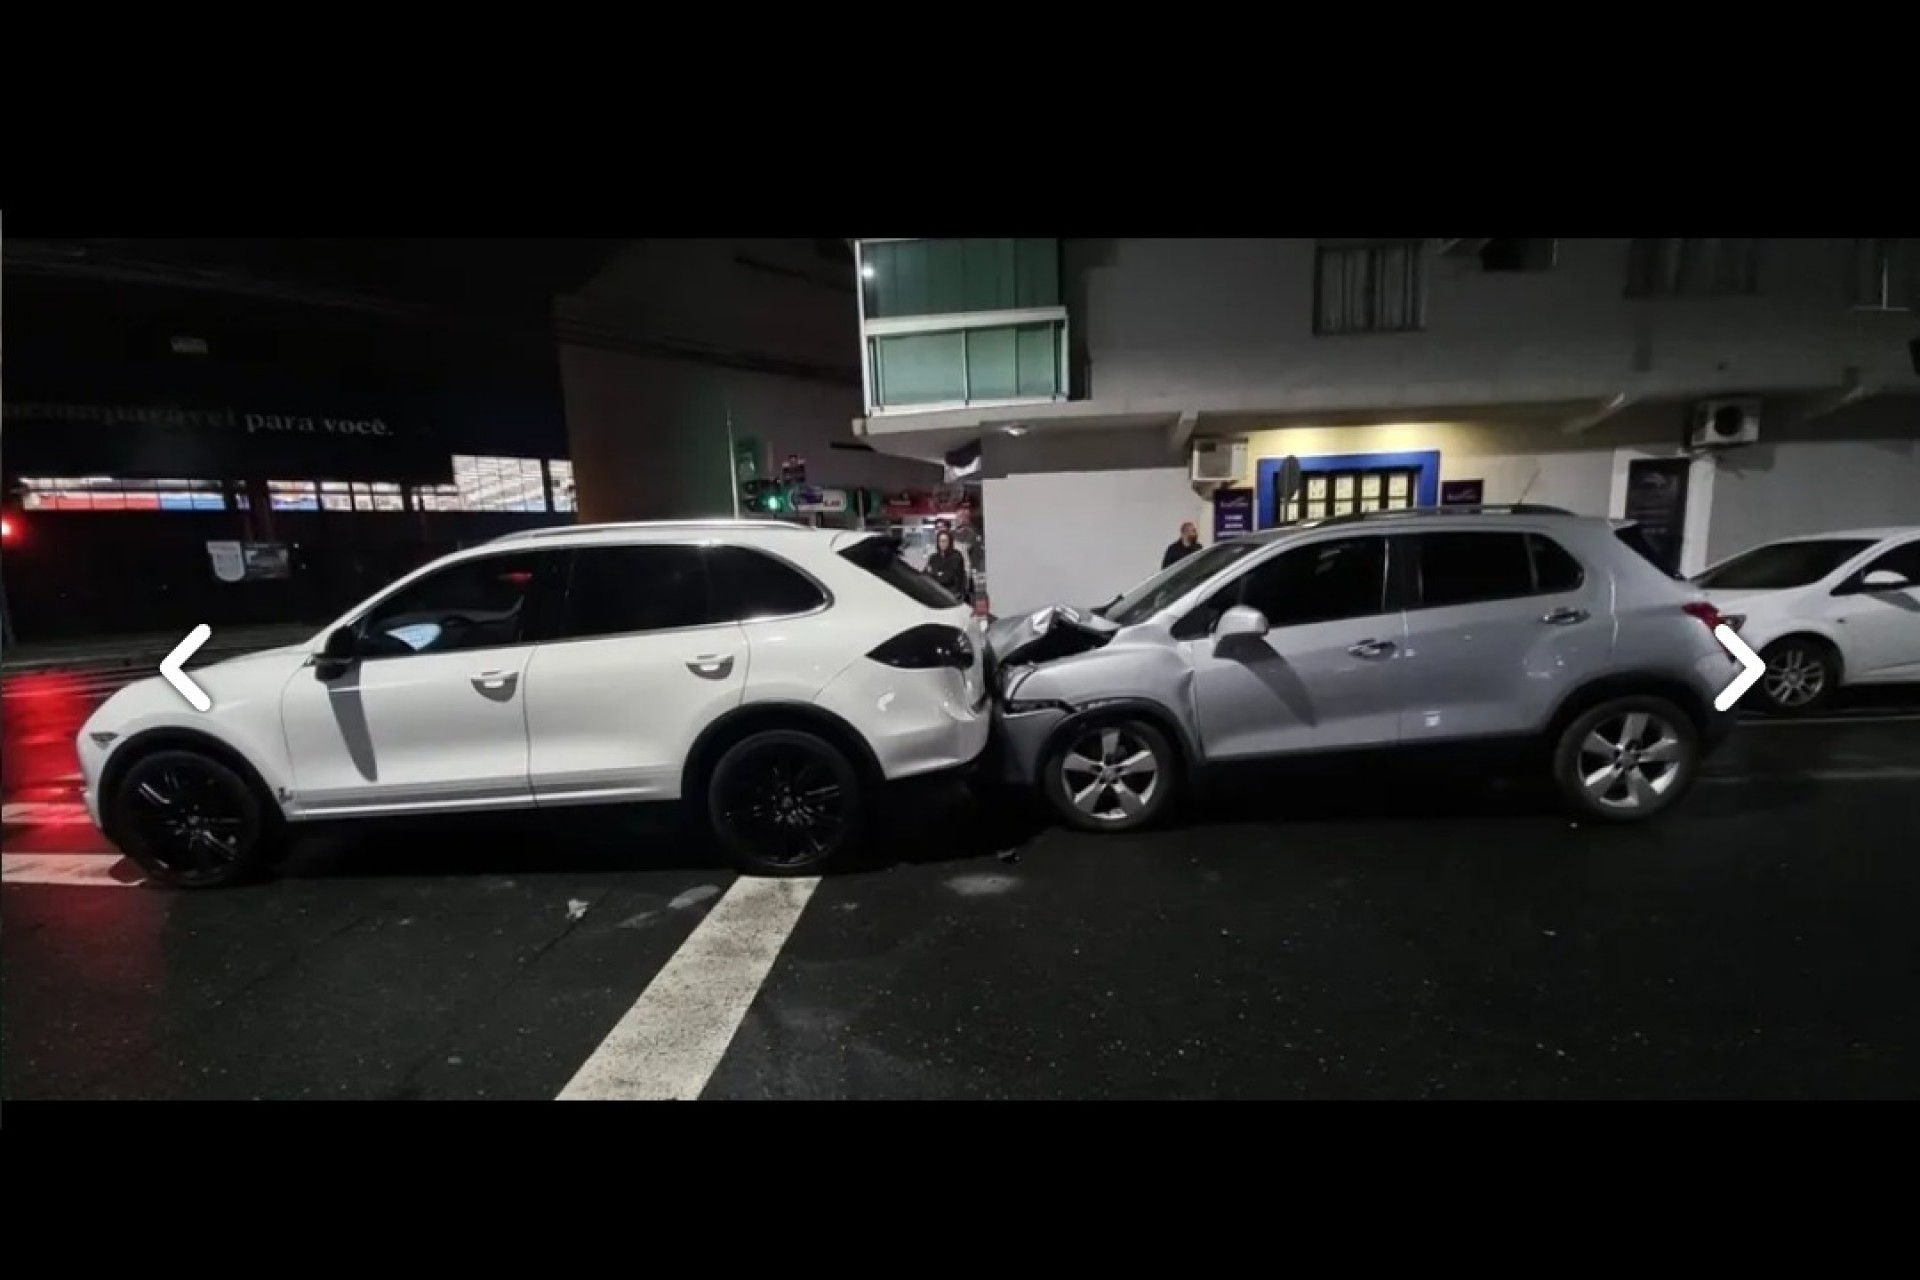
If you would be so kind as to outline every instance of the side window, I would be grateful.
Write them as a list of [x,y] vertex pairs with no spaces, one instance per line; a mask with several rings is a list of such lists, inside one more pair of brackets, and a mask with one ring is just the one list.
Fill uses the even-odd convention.
[[1418,539],[1418,599],[1422,608],[1434,608],[1525,597],[1534,594],[1533,566],[1526,535],[1516,532],[1471,531],[1419,534]]
[[423,578],[376,606],[358,625],[367,657],[389,657],[491,648],[533,642],[542,630],[534,616],[539,593],[550,591],[558,564],[552,552],[517,552],[462,561]]
[[1377,615],[1386,612],[1386,540],[1381,536],[1366,536],[1320,542],[1286,552],[1251,569],[1208,602],[1217,614],[1234,605],[1245,605],[1260,610],[1274,628]]
[[737,621],[796,616],[823,607],[828,601],[821,589],[797,570],[772,555],[747,548],[722,546],[710,548],[707,553],[708,567],[713,594],[713,616],[715,621]]
[[1920,539],[1894,548],[1871,562],[1862,570],[1862,575],[1877,571],[1889,571],[1902,574],[1911,582],[1920,583]]
[[1556,542],[1544,536],[1530,533],[1525,536],[1532,559],[1536,594],[1558,594],[1578,590],[1584,582],[1584,570],[1577,560]]
[[560,638],[574,640],[701,626],[713,621],[706,568],[701,549],[690,545],[631,545],[578,548],[574,551]]

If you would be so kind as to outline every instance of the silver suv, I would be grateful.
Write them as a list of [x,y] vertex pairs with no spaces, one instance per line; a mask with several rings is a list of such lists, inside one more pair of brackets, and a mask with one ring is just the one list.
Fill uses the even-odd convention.
[[1096,611],[1053,608],[995,623],[989,637],[1002,777],[1037,786],[1067,823],[1089,830],[1118,831],[1149,823],[1203,767],[1297,756],[1423,747],[1520,746],[1550,773],[1573,810],[1592,819],[1627,821],[1649,818],[1677,800],[1733,721],[1712,704],[1740,669],[1713,633],[1721,618],[1699,593],[1650,563],[1634,528],[1541,506],[1401,511],[1324,520],[1216,543]]

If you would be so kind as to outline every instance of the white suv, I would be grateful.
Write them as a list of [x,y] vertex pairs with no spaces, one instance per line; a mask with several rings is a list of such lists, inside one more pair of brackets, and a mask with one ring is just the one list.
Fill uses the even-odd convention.
[[976,626],[967,608],[899,559],[893,541],[863,533],[738,521],[565,527],[521,533],[437,560],[375,595],[305,644],[248,655],[191,672],[213,704],[201,713],[159,677],[127,686],[98,708],[77,738],[89,812],[104,832],[156,880],[189,888],[233,883],[267,864],[290,822],[687,799],[701,805],[717,837],[746,869],[769,874],[816,870],[858,836],[873,788],[884,782],[968,766],[984,749],[991,722]]

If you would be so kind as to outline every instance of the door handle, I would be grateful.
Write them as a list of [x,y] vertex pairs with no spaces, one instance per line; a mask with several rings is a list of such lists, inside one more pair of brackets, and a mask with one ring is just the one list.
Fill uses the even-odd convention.
[[511,691],[518,679],[518,673],[510,671],[488,671],[474,675],[470,681],[474,688],[484,693]]
[[724,679],[732,672],[735,658],[731,655],[720,655],[710,654],[698,656],[686,662],[687,669],[696,675],[708,679]]
[[1540,622],[1551,625],[1569,625],[1585,621],[1591,616],[1586,610],[1572,607],[1563,607],[1554,609],[1541,617]]
[[1388,656],[1396,651],[1397,646],[1394,642],[1385,640],[1367,640],[1349,647],[1347,651],[1350,655],[1363,658],[1374,658]]

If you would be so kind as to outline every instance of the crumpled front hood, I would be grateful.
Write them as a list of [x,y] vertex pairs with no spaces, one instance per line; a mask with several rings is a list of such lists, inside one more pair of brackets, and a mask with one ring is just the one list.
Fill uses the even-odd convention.
[[998,619],[989,626],[986,639],[988,653],[996,665],[1043,662],[1102,647],[1121,629],[1116,624],[1090,611],[1062,605],[1052,605],[1025,615]]

